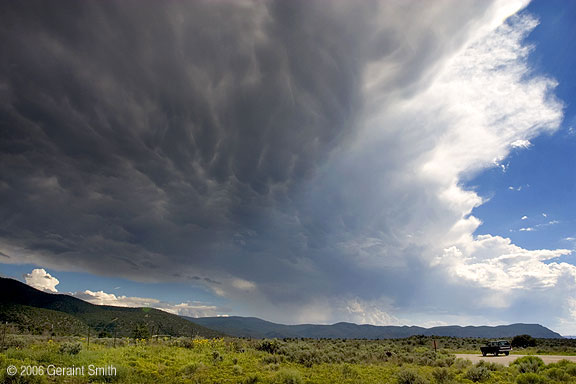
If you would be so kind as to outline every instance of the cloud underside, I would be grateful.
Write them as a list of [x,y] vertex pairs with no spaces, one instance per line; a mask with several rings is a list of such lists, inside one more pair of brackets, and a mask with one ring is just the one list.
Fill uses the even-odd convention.
[[41,3],[36,7],[10,1],[2,5],[0,72],[0,215],[0,249],[3,262],[26,263],[148,281],[190,281],[232,301],[240,312],[284,322],[349,320],[376,323],[390,323],[489,316],[505,321],[536,321],[565,326],[574,322],[569,292],[575,288],[575,267],[555,260],[568,250],[524,250],[497,236],[473,236],[480,223],[470,212],[483,202],[477,194],[462,187],[463,180],[504,160],[510,151],[529,147],[531,138],[559,128],[563,107],[553,96],[554,80],[532,74],[526,62],[531,49],[522,40],[538,23],[528,14],[513,15],[526,4],[507,1],[378,2],[365,3],[297,1],[211,2],[135,3],[73,2],[65,13]]

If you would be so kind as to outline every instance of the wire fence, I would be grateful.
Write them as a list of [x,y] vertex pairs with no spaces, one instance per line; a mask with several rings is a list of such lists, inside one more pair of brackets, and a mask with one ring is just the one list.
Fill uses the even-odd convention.
[[73,332],[69,332],[65,327],[64,330],[58,329],[58,324],[51,324],[42,327],[26,325],[4,321],[0,326],[0,350],[4,350],[10,347],[17,346],[27,338],[37,340],[39,339],[47,341],[52,340],[80,340],[85,344],[85,348],[90,349],[90,344],[104,344],[114,347],[140,343],[145,342],[149,343],[154,342],[164,342],[182,338],[195,339],[201,338],[198,332],[189,332],[189,335],[181,335],[166,334],[161,332],[162,328],[161,325],[141,323],[137,323],[126,326],[120,326],[117,324],[110,325],[110,323],[93,326],[86,325],[81,329],[77,329]]

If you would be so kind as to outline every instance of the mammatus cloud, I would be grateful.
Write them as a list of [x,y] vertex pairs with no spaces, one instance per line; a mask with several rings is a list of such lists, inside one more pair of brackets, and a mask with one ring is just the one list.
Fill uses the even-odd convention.
[[[379,323],[483,320],[539,322],[565,326],[575,321],[566,304],[574,284],[574,266],[552,260],[566,250],[523,251],[500,236],[474,235],[481,222],[470,213],[484,201],[474,191],[466,190],[462,184],[479,171],[502,164],[511,150],[524,150],[536,135],[556,130],[562,118],[562,105],[553,97],[554,80],[532,74],[526,62],[531,49],[522,40],[538,23],[531,15],[517,14],[527,3],[510,1],[376,2],[360,5],[344,1],[197,2],[179,3],[73,3],[65,14],[44,5],[34,8],[15,2],[2,4],[0,79],[0,111],[3,139],[0,145],[1,251],[11,257],[4,262],[31,263],[147,281],[185,281],[201,285],[239,305],[240,314],[255,315],[282,322],[347,320]],[[500,299],[482,283],[502,277],[511,282]],[[542,310],[530,314],[518,309],[522,302]]]
[[40,290],[54,293],[57,292],[56,286],[59,284],[59,280],[52,276],[43,269],[35,269],[30,273],[26,274],[23,276],[27,284],[35,288]]

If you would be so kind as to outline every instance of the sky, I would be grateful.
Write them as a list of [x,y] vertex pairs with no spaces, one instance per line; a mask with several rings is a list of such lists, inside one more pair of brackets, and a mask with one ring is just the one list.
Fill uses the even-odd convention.
[[576,3],[560,1],[368,1],[263,1],[125,2],[70,1],[58,9],[40,1],[1,3],[0,37],[0,273],[46,291],[70,294],[99,305],[150,306],[187,316],[251,315],[286,324],[351,322],[384,325],[489,325],[521,322],[542,324],[565,335],[576,335],[576,183],[576,86],[572,68],[576,65]]

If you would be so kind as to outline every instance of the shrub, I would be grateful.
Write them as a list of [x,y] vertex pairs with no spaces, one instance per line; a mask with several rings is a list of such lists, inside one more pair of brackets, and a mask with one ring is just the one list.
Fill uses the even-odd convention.
[[350,364],[345,364],[342,368],[342,374],[345,378],[354,379],[358,377],[359,376],[357,371],[354,367],[349,365]]
[[432,372],[432,375],[437,383],[442,384],[448,383],[452,381],[454,378],[455,374],[447,368],[443,367],[439,368],[435,368]]
[[463,370],[463,369],[467,368],[472,365],[472,362],[470,360],[459,358],[458,358],[454,361],[453,366],[453,367],[459,370]]
[[477,366],[482,366],[486,367],[489,371],[500,371],[505,369],[505,367],[501,364],[500,364],[493,362],[489,362],[482,360],[478,363],[477,362]]
[[185,338],[180,338],[171,342],[171,345],[181,347],[188,349],[193,349],[194,347],[194,342],[191,340],[193,339]]
[[516,383],[521,384],[544,384],[548,383],[548,379],[539,375],[535,373],[523,373],[517,376]]
[[511,346],[514,348],[521,348],[532,347],[536,346],[536,341],[532,336],[528,335],[518,335],[513,338],[511,342]]
[[453,356],[446,356],[437,358],[434,365],[438,367],[449,367],[453,365],[455,361],[455,356],[451,355]]
[[0,372],[0,382],[3,384],[39,384],[43,382],[43,376],[32,376],[34,375],[27,376],[13,375],[15,376],[8,375],[3,369],[3,372]]
[[571,380],[571,379],[570,375],[563,370],[559,368],[550,368],[545,371],[546,376],[553,380],[558,381],[562,381],[567,382]]
[[273,354],[277,353],[279,349],[279,344],[277,340],[264,340],[258,345],[256,347],[257,350],[268,352],[268,353]]
[[313,365],[321,362],[321,355],[316,351],[305,351],[298,355],[297,362],[309,368],[313,366]]
[[206,367],[205,366],[202,362],[194,362],[183,367],[181,371],[183,375],[188,376],[192,376],[197,372],[202,370]]
[[511,365],[516,366],[520,373],[537,373],[540,368],[544,366],[544,363],[542,359],[536,356],[525,356],[515,360]]
[[260,377],[256,374],[252,374],[254,375],[250,375],[243,380],[242,383],[243,384],[255,384],[259,382],[260,382]]
[[131,332],[131,337],[134,339],[146,339],[150,338],[150,332],[148,326],[145,324],[142,323],[135,325]]
[[486,366],[478,364],[478,365],[469,368],[464,377],[474,382],[481,382],[487,380],[491,377],[491,373],[490,371]]
[[214,363],[218,362],[223,361],[223,358],[219,351],[216,351],[216,350],[212,352],[212,359]]
[[412,369],[401,369],[396,376],[397,384],[428,384],[428,380],[422,376],[416,371]]
[[292,369],[283,369],[278,372],[275,377],[275,383],[284,384],[301,384],[302,382],[302,378],[300,372],[296,370]]
[[265,355],[261,360],[262,363],[265,364],[276,364],[280,363],[284,360],[283,356],[273,355]]
[[77,355],[82,349],[82,344],[78,342],[69,342],[61,344],[59,349],[60,353],[64,353],[72,355]]

